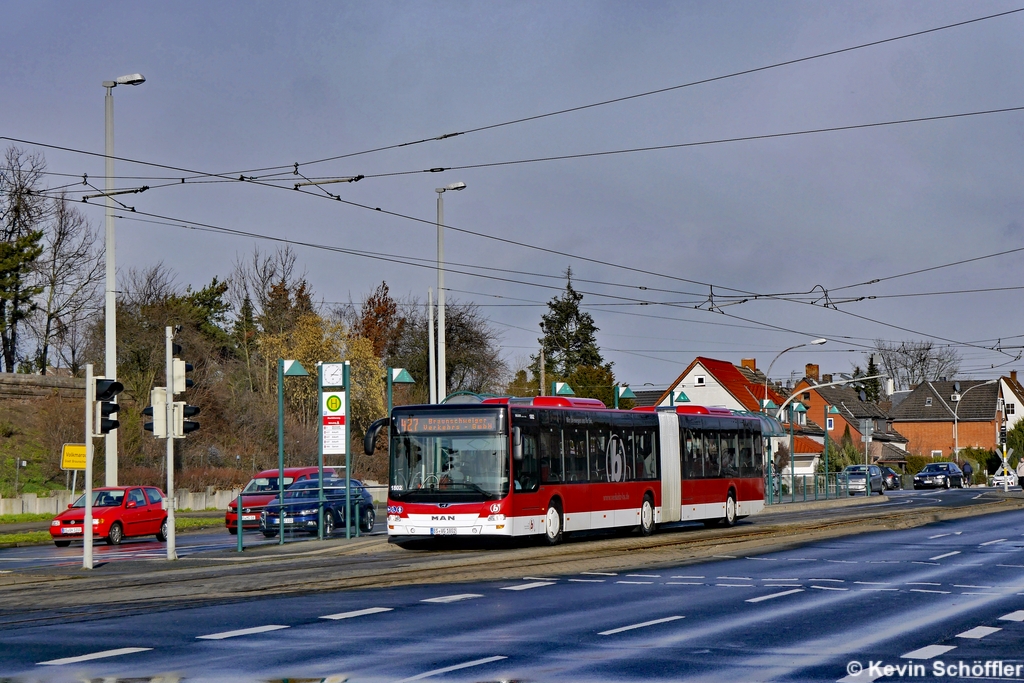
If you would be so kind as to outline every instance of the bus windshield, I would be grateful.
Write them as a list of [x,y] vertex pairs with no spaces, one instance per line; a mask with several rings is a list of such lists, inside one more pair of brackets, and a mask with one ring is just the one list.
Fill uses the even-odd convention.
[[430,411],[417,415],[396,415],[392,432],[390,482],[390,498],[412,502],[444,501],[449,502],[471,502],[500,499],[509,494],[509,456],[507,438],[502,432],[503,415],[499,412]]

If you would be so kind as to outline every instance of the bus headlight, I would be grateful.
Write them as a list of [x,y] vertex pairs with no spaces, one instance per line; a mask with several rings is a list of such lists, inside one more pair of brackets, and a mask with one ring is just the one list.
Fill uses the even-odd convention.
[[388,523],[391,524],[398,523],[400,520],[400,516],[396,514],[388,514],[387,519]]

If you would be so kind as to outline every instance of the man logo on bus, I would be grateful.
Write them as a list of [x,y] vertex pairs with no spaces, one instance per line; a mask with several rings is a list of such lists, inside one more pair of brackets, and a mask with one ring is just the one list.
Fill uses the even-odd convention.
[[625,460],[623,444],[619,436],[613,434],[609,440],[606,452],[606,473],[607,481],[612,482],[620,482],[624,480],[624,466]]

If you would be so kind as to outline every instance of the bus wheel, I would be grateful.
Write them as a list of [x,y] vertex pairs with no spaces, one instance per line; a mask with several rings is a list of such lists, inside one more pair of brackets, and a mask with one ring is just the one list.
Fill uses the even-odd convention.
[[735,524],[737,517],[737,509],[734,492],[730,491],[728,495],[725,507],[725,516],[722,521],[723,526],[730,527]]
[[655,526],[653,504],[650,495],[645,495],[641,510],[641,517],[640,532],[642,536],[649,536],[653,533]]
[[557,501],[551,501],[548,507],[545,520],[545,537],[549,545],[556,545],[562,542],[563,538],[563,531],[562,524],[563,518],[561,509]]

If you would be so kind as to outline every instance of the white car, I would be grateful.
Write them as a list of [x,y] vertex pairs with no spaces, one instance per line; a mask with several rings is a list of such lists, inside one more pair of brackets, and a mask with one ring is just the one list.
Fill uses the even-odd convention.
[[1017,474],[1012,470],[1005,470],[1001,469],[992,477],[992,485],[998,488],[1005,486],[1014,487],[1018,486],[1019,482]]

